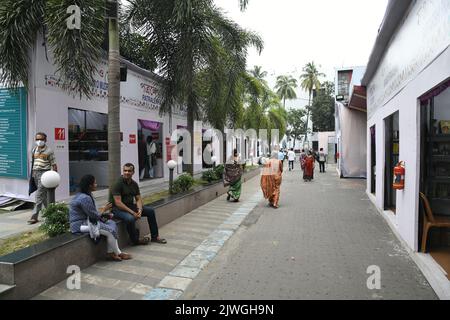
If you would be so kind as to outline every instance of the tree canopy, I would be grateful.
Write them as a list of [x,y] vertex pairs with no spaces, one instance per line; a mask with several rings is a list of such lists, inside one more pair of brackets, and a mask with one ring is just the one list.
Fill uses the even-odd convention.
[[333,82],[326,81],[322,85],[321,89],[317,93],[316,97],[313,99],[313,103],[311,109],[311,119],[313,123],[315,132],[335,131],[335,117],[334,86]]

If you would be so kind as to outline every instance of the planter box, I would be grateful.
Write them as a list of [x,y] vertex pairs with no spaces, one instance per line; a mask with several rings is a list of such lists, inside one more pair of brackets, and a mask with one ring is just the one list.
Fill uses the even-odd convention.
[[[73,264],[83,269],[105,258],[106,250],[106,242],[103,238],[98,244],[94,244],[88,234],[74,235],[68,233],[1,257],[0,258],[0,299],[27,299],[31,298],[68,277],[67,268]],[[226,193],[227,189],[220,182],[195,189],[184,194],[172,196],[156,202],[151,205],[155,210],[159,228]],[[119,245],[122,249],[127,246],[129,241],[125,226],[119,221],[118,225],[119,233]],[[141,235],[149,234],[147,219],[141,219],[137,225]],[[244,173],[243,182],[249,181],[261,172],[257,169]]]

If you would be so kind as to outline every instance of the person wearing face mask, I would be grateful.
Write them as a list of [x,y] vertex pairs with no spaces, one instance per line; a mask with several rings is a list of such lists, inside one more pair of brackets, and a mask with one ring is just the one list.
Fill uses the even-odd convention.
[[37,188],[36,193],[36,201],[34,209],[33,214],[28,222],[30,224],[34,224],[39,222],[38,217],[39,213],[43,206],[47,207],[48,203],[47,193],[47,189],[42,185],[41,180],[42,175],[47,171],[52,170],[57,171],[57,167],[54,153],[52,149],[46,145],[47,139],[47,135],[42,132],[38,132],[35,137],[36,145],[32,152],[32,172],[31,174],[34,179]]

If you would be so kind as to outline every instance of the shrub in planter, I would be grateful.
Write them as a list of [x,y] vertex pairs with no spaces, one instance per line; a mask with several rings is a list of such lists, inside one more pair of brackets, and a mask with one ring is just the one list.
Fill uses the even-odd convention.
[[208,182],[210,182],[215,181],[220,179],[215,170],[209,169],[211,170],[204,171],[202,175],[202,179]]
[[225,165],[221,164],[217,166],[212,170],[214,170],[218,180],[222,179],[224,171],[224,166]]
[[45,219],[44,223],[42,224],[40,228],[47,233],[50,237],[54,237],[61,234],[68,232],[70,227],[69,218],[69,209],[66,203],[57,203],[55,204],[51,204],[46,208],[42,211],[42,215]]
[[173,185],[173,192],[175,193],[179,193],[187,191],[191,189],[194,184],[194,180],[192,176],[188,173],[186,173],[179,176],[174,180]]

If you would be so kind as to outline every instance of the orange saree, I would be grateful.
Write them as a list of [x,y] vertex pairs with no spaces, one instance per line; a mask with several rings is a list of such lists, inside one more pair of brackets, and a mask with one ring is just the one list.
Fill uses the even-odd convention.
[[281,161],[276,159],[270,159],[265,165],[262,172],[260,184],[265,199],[268,199],[270,204],[275,207],[278,207],[278,205],[280,194],[280,188],[282,180],[282,175],[283,169]]

